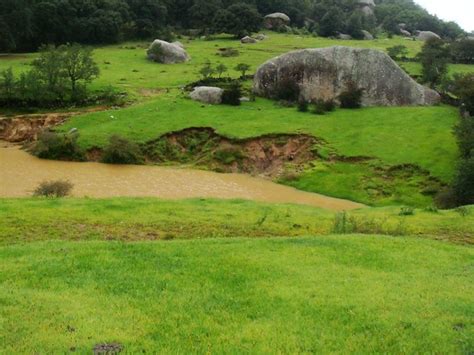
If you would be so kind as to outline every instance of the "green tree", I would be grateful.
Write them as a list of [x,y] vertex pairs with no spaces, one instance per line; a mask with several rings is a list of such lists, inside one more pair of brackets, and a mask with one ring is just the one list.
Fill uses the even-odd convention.
[[216,70],[212,67],[212,63],[210,62],[206,62],[201,68],[199,71],[199,72],[204,80],[206,80],[212,77],[216,72]]
[[396,45],[398,46],[394,46],[387,49],[388,55],[394,60],[401,60],[406,58],[408,54],[408,49],[406,46],[402,45]]
[[347,27],[347,33],[356,39],[363,39],[364,37],[364,33],[362,32],[363,28],[363,22],[362,17],[363,15],[359,12],[355,12],[349,17]]
[[10,67],[0,73],[0,95],[8,99],[11,99],[14,95],[16,84],[15,77],[12,68]]
[[223,32],[231,34],[237,37],[243,37],[259,30],[263,19],[254,6],[243,3],[238,3],[230,6],[225,10],[219,11],[214,19],[214,30],[217,32]]
[[217,73],[220,79],[224,73],[228,71],[228,69],[224,64],[220,63],[219,66],[218,64],[215,70]]
[[66,77],[63,65],[64,57],[62,51],[55,47],[50,45],[51,46],[42,46],[40,49],[40,54],[38,58],[34,60],[32,64],[38,75],[44,83],[51,96],[64,97],[64,90],[66,82]]
[[320,23],[319,32],[320,35],[325,37],[334,36],[340,32],[344,30],[344,20],[345,16],[343,12],[337,7],[332,7],[322,18]]
[[442,83],[446,77],[448,69],[449,56],[450,56],[449,50],[444,41],[434,38],[426,41],[419,56],[420,61],[422,65],[422,80],[433,88]]
[[59,48],[63,55],[63,60],[62,64],[66,76],[70,82],[71,92],[71,96],[73,100],[77,99],[78,91],[78,82],[83,82],[84,86],[98,76],[100,72],[98,67],[93,58],[93,52],[91,48],[82,46],[77,44],[71,45],[64,45]]
[[250,69],[251,68],[250,65],[243,63],[238,63],[234,69],[235,70],[241,72],[241,76],[243,79],[246,75],[246,74]]

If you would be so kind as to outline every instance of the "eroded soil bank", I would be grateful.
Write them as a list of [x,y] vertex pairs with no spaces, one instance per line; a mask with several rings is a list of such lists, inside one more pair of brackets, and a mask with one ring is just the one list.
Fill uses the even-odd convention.
[[134,197],[157,197],[169,199],[196,198],[217,198],[232,199],[239,198],[266,202],[303,204],[335,210],[349,210],[363,207],[363,205],[349,201],[301,191],[263,179],[241,174],[226,174],[197,170],[150,166],[118,165],[109,165],[91,162],[83,163],[42,160],[32,156],[16,147],[8,146],[0,148],[0,197],[23,197],[30,196],[39,183],[46,180],[65,179],[74,184],[73,195],[79,197],[87,196],[100,198],[125,196]]

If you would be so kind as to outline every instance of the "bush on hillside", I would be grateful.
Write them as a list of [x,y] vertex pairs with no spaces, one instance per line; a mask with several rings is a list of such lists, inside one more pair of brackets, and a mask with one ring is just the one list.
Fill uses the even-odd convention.
[[309,108],[309,106],[308,101],[304,100],[305,99],[301,99],[298,101],[298,105],[297,107],[299,112],[308,112]]
[[69,181],[58,180],[54,181],[46,181],[41,183],[33,192],[33,196],[40,197],[55,198],[59,198],[69,196],[73,188],[73,183],[72,185]]
[[110,137],[108,146],[104,150],[102,162],[110,164],[143,164],[144,158],[142,151],[138,145],[124,138],[120,137],[116,135]]
[[346,90],[339,95],[340,104],[342,108],[347,108],[351,109],[360,108],[362,104],[363,89],[357,87],[354,82],[350,81],[347,85]]
[[236,80],[231,83],[228,88],[224,89],[224,91],[222,95],[222,104],[230,105],[235,106],[239,106],[241,103],[240,99],[242,96],[242,91],[241,84],[240,82]]
[[42,159],[61,160],[83,161],[85,157],[84,153],[80,148],[77,142],[78,136],[77,134],[60,134],[48,131],[41,134],[31,150],[32,154]]

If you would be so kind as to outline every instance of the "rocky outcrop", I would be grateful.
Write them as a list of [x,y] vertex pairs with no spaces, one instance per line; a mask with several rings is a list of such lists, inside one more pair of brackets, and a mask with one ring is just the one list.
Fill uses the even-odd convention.
[[241,39],[241,43],[246,44],[250,44],[257,43],[257,40],[254,38],[247,36],[246,36]]
[[358,88],[363,89],[362,105],[367,106],[429,105],[438,103],[441,99],[436,92],[417,83],[411,78],[385,53],[375,50],[337,46],[320,49],[308,49],[291,52],[272,59],[263,64],[257,71],[254,81],[254,90],[256,94],[266,97],[277,98],[282,87],[293,87],[298,88],[300,97],[308,101],[337,99],[340,94],[346,90],[348,83],[353,82]]
[[360,11],[366,16],[370,16],[374,15],[374,10],[376,5],[373,0],[357,0],[356,3],[357,6],[359,10]]
[[437,34],[433,32],[429,31],[418,31],[414,34],[416,35],[416,39],[423,41],[426,41],[432,39],[441,39],[441,37]]
[[369,32],[365,30],[360,31],[363,33],[364,37],[363,39],[366,40],[374,40],[374,39],[373,35]]
[[210,87],[202,86],[200,87],[196,87],[190,94],[190,98],[197,101],[208,104],[220,104],[222,101],[223,89],[216,87]]
[[152,43],[147,51],[147,55],[150,60],[161,63],[165,64],[169,64],[180,63],[185,62],[189,60],[189,56],[181,43],[171,43],[157,39]]
[[337,38],[343,40],[352,40],[352,36],[351,36],[347,34],[339,33],[341,34],[338,34]]
[[404,29],[400,29],[400,34],[405,37],[411,37],[411,33],[408,31]]
[[264,17],[264,26],[266,29],[273,30],[279,30],[284,29],[286,25],[287,26],[289,25],[291,20],[289,16],[283,13],[273,13]]

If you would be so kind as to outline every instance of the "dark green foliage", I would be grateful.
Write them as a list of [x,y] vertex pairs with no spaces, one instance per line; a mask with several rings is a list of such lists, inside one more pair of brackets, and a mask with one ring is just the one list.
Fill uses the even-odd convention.
[[449,48],[444,41],[434,38],[429,40],[425,43],[419,56],[419,59],[422,65],[422,80],[433,88],[442,83],[446,77],[448,70],[449,56],[450,58]]
[[298,101],[298,105],[297,107],[299,112],[308,112],[309,108],[309,105],[307,101],[303,99],[301,99]]
[[247,64],[243,63],[239,63],[234,69],[235,70],[241,72],[241,78],[245,78],[247,72],[250,70],[251,66]]
[[354,82],[349,82],[345,91],[340,94],[339,97],[340,104],[342,108],[346,108],[353,109],[360,108],[362,103],[361,102],[363,93],[363,89],[357,87]]
[[405,60],[408,54],[408,49],[406,46],[402,45],[396,45],[398,46],[394,46],[387,49],[388,53],[389,56],[394,60]]
[[39,136],[38,140],[32,148],[32,153],[38,157],[43,159],[60,160],[65,160],[82,161],[85,157],[83,152],[77,144],[78,134],[60,134],[52,132],[45,132]]
[[411,207],[402,207],[399,213],[399,216],[410,216],[414,215],[414,209]]
[[144,161],[144,157],[140,147],[136,144],[124,138],[114,135],[110,137],[108,146],[104,150],[102,158],[102,162],[110,164],[142,164]]
[[322,115],[328,112],[334,111],[336,106],[335,102],[332,100],[326,100],[318,99],[320,100],[316,100],[313,104],[313,113],[318,115]]
[[450,47],[451,55],[453,62],[457,63],[470,64],[474,64],[474,40],[470,39],[464,39],[459,41],[453,42]]
[[241,103],[240,99],[242,96],[242,90],[240,81],[236,80],[230,84],[228,88],[224,89],[224,91],[222,97],[222,104],[225,104],[235,106],[239,106]]
[[47,181],[43,182],[34,190],[33,195],[37,197],[58,198],[69,196],[73,188],[73,184],[68,181],[58,180],[56,181]]
[[217,32],[223,32],[231,34],[239,38],[250,34],[259,30],[262,22],[262,17],[258,12],[256,8],[246,3],[237,3],[228,7],[227,9],[218,11],[214,19],[214,30]]
[[99,75],[99,69],[92,56],[92,49],[76,45],[47,46],[41,47],[39,56],[33,61],[31,69],[21,74],[17,79],[10,68],[0,73],[0,102],[9,107],[55,107],[64,106],[70,103],[79,104],[91,101],[88,96],[86,85]]
[[350,32],[355,38],[359,38],[361,29],[371,31],[380,25],[391,33],[398,34],[398,23],[407,23],[407,30],[431,30],[446,38],[455,39],[464,35],[464,31],[454,22],[445,22],[433,16],[410,0],[377,0],[376,16],[360,16],[355,0],[257,0],[236,2],[228,0],[56,0],[0,0],[0,52],[35,50],[45,43],[55,44],[74,43],[91,44],[112,43],[125,39],[147,39],[158,38],[169,41],[173,36],[173,29],[196,29],[203,34],[226,32],[239,37],[258,30],[263,16],[273,12],[283,12],[290,16],[292,27],[305,27],[324,36],[333,36],[341,32]]

